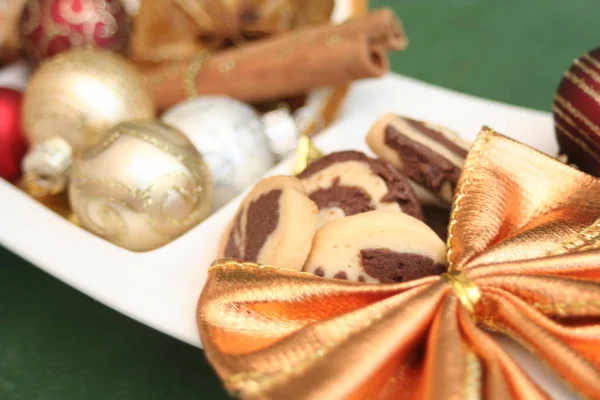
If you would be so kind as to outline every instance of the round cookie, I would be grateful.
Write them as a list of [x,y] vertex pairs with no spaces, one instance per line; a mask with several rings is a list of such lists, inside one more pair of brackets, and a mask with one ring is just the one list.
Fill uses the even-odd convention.
[[312,249],[303,270],[326,278],[345,279],[370,283],[395,283],[408,281],[445,272],[446,246],[434,231],[421,221],[406,214],[387,210],[376,210],[339,219],[328,223],[318,230],[314,237]]
[[388,163],[368,157],[363,153],[356,151],[343,151],[329,154],[310,164],[298,177],[303,184],[310,199],[314,201],[319,208],[318,227],[328,222],[342,217],[379,209],[400,211],[419,219],[423,219],[423,213],[414,191],[410,184],[409,180]]
[[221,244],[220,257],[236,258],[241,260],[300,271],[304,264],[310,251],[312,241],[316,228],[316,221],[318,209],[314,202],[308,198],[300,181],[295,178],[287,176],[273,176],[260,181],[242,202],[233,220],[224,233]]
[[[461,139],[456,133],[444,127],[392,114],[387,114],[376,122],[367,135],[367,142],[372,151],[382,159],[390,163],[417,184],[433,194],[446,204],[451,203],[464,160],[468,152],[469,144]],[[431,199],[421,192],[417,193],[424,204],[432,204]]]

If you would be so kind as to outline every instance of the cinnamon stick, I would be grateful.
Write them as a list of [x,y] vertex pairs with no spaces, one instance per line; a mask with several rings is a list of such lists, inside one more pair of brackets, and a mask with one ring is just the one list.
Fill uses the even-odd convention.
[[[322,87],[344,85],[352,81],[363,78],[381,76],[389,69],[387,55],[382,47],[371,45],[364,35],[354,39],[342,40],[338,43],[332,44],[325,42],[312,44],[305,43],[293,48],[279,47],[274,51],[267,46],[256,50],[253,46],[215,55],[207,60],[194,79],[197,94],[221,94],[245,101],[261,101],[306,93],[311,90]],[[145,80],[158,108],[163,110],[183,100],[191,94],[186,89],[186,77],[189,76],[190,63],[178,63],[171,65],[170,70],[158,72],[167,79],[161,80],[155,79],[157,73],[147,73]]]
[[150,69],[139,66],[159,109],[165,109],[183,100],[190,95],[190,86],[199,94],[223,94],[245,101],[261,101],[303,94],[320,87],[344,85],[358,79],[381,76],[390,68],[386,51],[403,47],[406,43],[404,35],[398,32],[395,16],[388,10],[382,10],[341,25],[333,26],[329,25],[296,31],[213,54],[204,61],[174,62]]
[[364,15],[353,18],[341,24],[334,24],[330,23],[294,30],[294,31],[271,37],[269,38],[271,46],[280,46],[285,43],[289,43],[291,38],[294,38],[294,43],[319,41],[323,38],[328,37],[338,36],[344,39],[354,39],[361,35],[365,35],[371,44],[379,46],[388,51],[404,50],[408,44],[408,40],[405,34],[401,23],[394,11],[389,8],[382,8]]
[[331,24],[322,26],[319,30],[304,30],[303,35],[326,35],[339,34],[346,38],[355,37],[362,34],[366,35],[370,42],[376,45],[382,46],[386,51],[393,51],[402,50],[406,48],[408,44],[408,40],[404,32],[401,22],[393,10],[389,8],[382,8],[371,12],[363,16],[353,18],[340,25]]

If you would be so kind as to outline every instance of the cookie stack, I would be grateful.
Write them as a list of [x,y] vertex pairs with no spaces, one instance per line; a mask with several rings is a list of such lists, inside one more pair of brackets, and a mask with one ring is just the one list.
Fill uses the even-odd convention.
[[372,283],[394,283],[407,281],[444,272],[446,251],[445,241],[449,217],[449,208],[468,147],[455,133],[443,127],[388,113],[377,121],[368,134],[367,143],[379,159],[373,159],[361,152],[347,151],[332,153],[312,163],[298,177],[272,176],[259,182],[241,204],[233,220],[225,231],[220,250],[220,256],[312,273],[322,277]]

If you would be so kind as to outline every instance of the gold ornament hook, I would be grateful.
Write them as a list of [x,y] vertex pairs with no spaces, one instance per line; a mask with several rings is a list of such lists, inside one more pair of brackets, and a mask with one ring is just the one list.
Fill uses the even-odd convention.
[[296,154],[296,158],[295,163],[293,169],[293,173],[296,175],[300,174],[309,164],[323,156],[323,154],[313,143],[309,136],[304,134],[299,137],[298,144]]

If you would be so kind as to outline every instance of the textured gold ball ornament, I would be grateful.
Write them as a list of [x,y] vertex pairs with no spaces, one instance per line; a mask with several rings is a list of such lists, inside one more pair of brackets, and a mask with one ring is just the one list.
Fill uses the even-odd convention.
[[136,121],[122,123],[109,130],[96,144],[75,157],[72,167],[69,188],[70,203],[79,220],[82,227],[124,248],[135,251],[148,251],[165,244],[184,233],[204,219],[210,213],[212,198],[212,185],[208,169],[201,156],[190,141],[179,131],[167,125],[151,121]]
[[[123,121],[154,118],[155,112],[151,98],[146,90],[138,73],[123,57],[107,51],[98,49],[74,49],[60,54],[50,59],[39,68],[33,76],[25,94],[22,119],[24,131],[29,141],[35,144],[57,136],[65,140],[75,153],[95,143],[106,130]],[[34,180],[38,171],[25,169],[25,175]],[[44,159],[61,158],[56,153],[51,157],[42,153],[39,158]],[[46,182],[51,177],[45,176]]]
[[31,142],[39,142],[52,136],[60,136],[67,140],[75,151],[85,148],[89,143],[93,143],[99,134],[118,123],[128,120],[153,118],[155,114],[151,98],[145,89],[141,79],[136,70],[122,57],[104,50],[78,49],[63,53],[49,60],[33,76],[25,95],[23,117],[25,132]]

